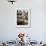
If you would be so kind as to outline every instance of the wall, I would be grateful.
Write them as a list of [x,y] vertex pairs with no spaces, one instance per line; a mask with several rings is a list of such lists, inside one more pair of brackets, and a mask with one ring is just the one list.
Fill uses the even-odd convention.
[[[46,33],[46,30],[45,32],[46,28],[46,5],[45,7],[46,3],[45,5],[45,0],[17,0],[16,3],[15,2],[13,6],[10,2],[7,2],[7,0],[0,0],[0,40],[12,40],[10,39],[14,40],[15,40],[15,39],[17,36],[18,32],[24,32],[30,34],[30,37],[34,40],[38,40],[36,41],[44,40],[42,41],[46,40],[46,35],[45,37]],[[16,8],[30,8],[31,10],[31,27],[33,28],[16,28],[15,23],[16,25]]]

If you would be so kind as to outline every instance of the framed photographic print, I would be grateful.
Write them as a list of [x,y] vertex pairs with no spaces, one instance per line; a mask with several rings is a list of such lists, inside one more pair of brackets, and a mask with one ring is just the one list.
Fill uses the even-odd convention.
[[16,11],[16,27],[30,27],[31,25],[30,26],[31,21],[30,20],[31,16],[30,9],[26,8],[17,8]]

